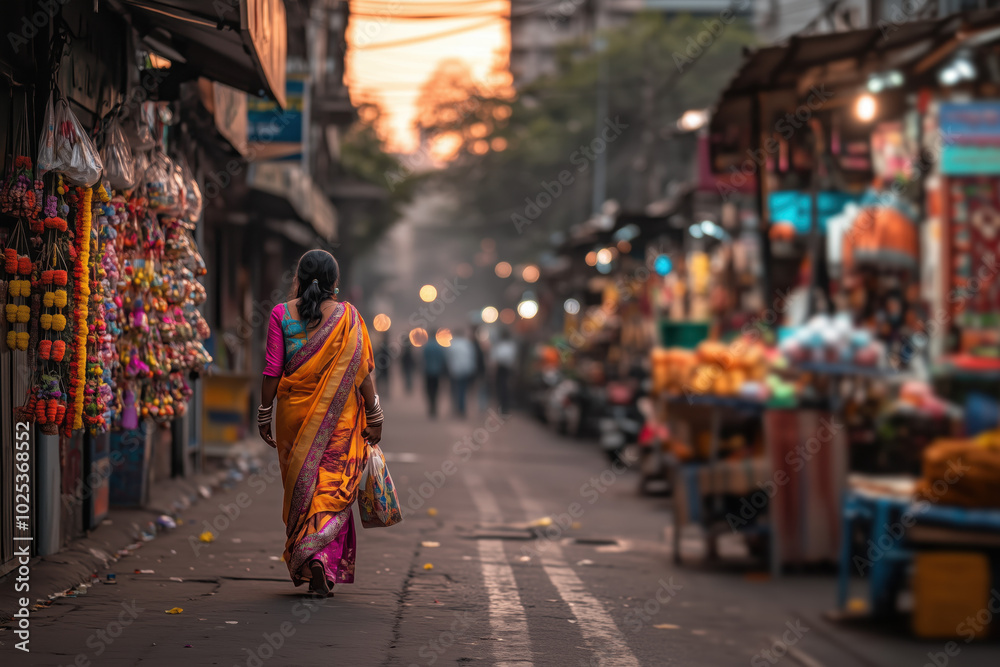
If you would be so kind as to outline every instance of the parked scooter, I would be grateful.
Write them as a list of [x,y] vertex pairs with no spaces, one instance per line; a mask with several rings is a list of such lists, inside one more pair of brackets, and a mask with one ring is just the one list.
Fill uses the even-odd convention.
[[640,431],[646,421],[637,404],[638,392],[636,383],[631,382],[609,381],[605,387],[604,394],[606,400],[602,416],[598,420],[598,438],[601,446],[611,460],[624,460],[622,455],[626,447],[638,443]]

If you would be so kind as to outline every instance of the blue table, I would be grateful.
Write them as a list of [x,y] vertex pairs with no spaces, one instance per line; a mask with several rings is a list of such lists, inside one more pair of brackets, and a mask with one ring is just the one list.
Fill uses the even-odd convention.
[[[926,501],[918,501],[893,495],[882,495],[869,491],[849,490],[845,495],[843,506],[843,522],[838,587],[838,608],[845,609],[851,572],[869,575],[871,611],[873,615],[887,615],[893,612],[896,595],[903,585],[907,566],[912,562],[915,550],[906,538],[907,530],[914,525],[930,525],[954,529],[978,531],[1000,531],[1000,509],[969,509],[952,506],[938,506]],[[852,526],[857,519],[871,522],[871,532],[866,553],[859,559],[852,558]]]

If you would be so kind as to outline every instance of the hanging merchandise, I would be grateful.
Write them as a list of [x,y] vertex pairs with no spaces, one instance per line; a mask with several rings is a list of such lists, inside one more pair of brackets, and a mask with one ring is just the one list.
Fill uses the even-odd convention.
[[126,190],[132,188],[136,183],[135,163],[132,152],[125,135],[120,118],[117,115],[111,119],[105,134],[104,146],[101,151],[101,157],[104,167],[103,177],[114,190]]
[[203,207],[203,198],[202,193],[193,172],[185,158],[181,157],[178,161],[186,191],[185,206],[181,217],[193,228],[197,224],[200,219]]
[[149,168],[145,172],[145,182],[148,199],[148,206],[151,211],[171,215],[177,215],[183,211],[182,193],[183,187],[183,180],[177,172],[173,162],[163,151],[157,150],[153,154]]
[[61,97],[53,103],[54,93],[50,97],[45,116],[45,127],[40,140],[38,162],[39,175],[43,176],[50,171],[62,173],[71,184],[91,187],[100,179],[103,168],[100,156],[75,115],[71,110],[67,101]]

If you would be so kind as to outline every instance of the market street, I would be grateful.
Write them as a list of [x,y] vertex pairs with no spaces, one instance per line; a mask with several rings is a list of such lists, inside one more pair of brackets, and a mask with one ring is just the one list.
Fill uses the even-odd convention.
[[[118,585],[94,585],[84,597],[57,599],[51,607],[33,613],[30,656],[11,650],[11,631],[0,632],[5,665],[304,665],[419,665],[476,663],[519,665],[765,665],[781,656],[785,665],[922,665],[939,645],[841,630],[820,617],[834,602],[833,576],[791,576],[776,582],[738,572],[673,566],[664,532],[669,520],[667,500],[638,497],[634,473],[611,467],[593,443],[563,439],[519,414],[498,425],[495,418],[472,414],[467,421],[427,420],[415,398],[389,400],[384,444],[402,503],[414,508],[397,528],[360,530],[356,584],[336,587],[334,598],[313,603],[290,584],[281,561],[280,484],[264,470],[228,492],[199,503],[183,515],[183,523],[112,566]],[[996,664],[1000,649],[990,644],[963,647],[962,666]],[[516,525],[550,515],[549,540],[526,540]],[[224,527],[210,545],[197,541],[205,521]],[[478,451],[455,446],[466,437],[484,442]],[[572,511],[578,526],[562,529]]]

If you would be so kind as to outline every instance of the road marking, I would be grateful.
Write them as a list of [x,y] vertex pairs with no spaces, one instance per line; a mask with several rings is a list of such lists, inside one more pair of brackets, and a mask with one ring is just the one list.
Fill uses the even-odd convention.
[[[557,541],[551,540],[540,548],[542,567],[564,601],[569,607],[576,619],[587,644],[597,655],[599,665],[612,667],[639,667],[639,662],[629,648],[625,638],[599,600],[587,591],[584,583],[566,563],[562,550]],[[529,496],[526,487],[520,479],[512,477],[509,481],[514,492],[518,497],[528,518],[545,516],[544,507]]]
[[467,473],[464,477],[469,490],[480,516],[481,522],[491,524],[499,524],[503,523],[502,514],[495,498],[489,491],[483,479],[478,475],[471,473]]
[[[525,610],[521,601],[513,571],[507,560],[503,542],[499,540],[477,540],[483,578],[489,601],[489,613],[492,635],[503,641],[492,647],[497,667],[533,667],[530,638]],[[483,522],[502,523],[502,516],[496,499],[488,490],[482,478],[473,474],[467,474],[464,479]]]

